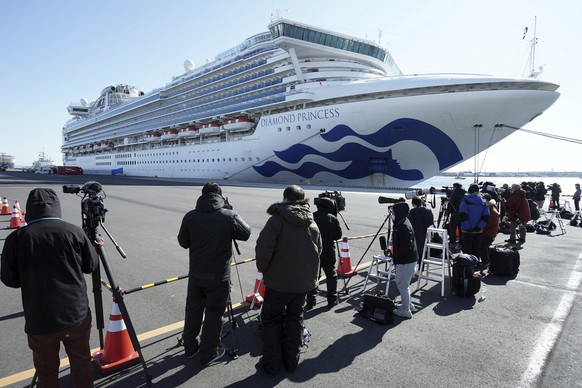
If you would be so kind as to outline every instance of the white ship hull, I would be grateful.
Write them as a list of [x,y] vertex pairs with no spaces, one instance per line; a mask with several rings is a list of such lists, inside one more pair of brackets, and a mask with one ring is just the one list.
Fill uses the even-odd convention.
[[[88,173],[104,174],[121,173],[128,175],[260,182],[303,183],[326,186],[409,188],[464,161],[505,138],[514,131],[509,128],[523,126],[551,106],[559,96],[556,85],[535,80],[466,75],[377,76],[378,71],[388,71],[382,63],[348,53],[336,53],[334,61],[315,61],[313,47],[301,54],[302,43],[282,41],[296,47],[298,53],[282,44],[286,51],[276,50],[254,69],[255,76],[242,79],[237,93],[219,88],[203,89],[216,79],[224,81],[226,86],[240,81],[229,81],[228,65],[214,66],[222,72],[196,89],[196,77],[203,79],[208,71],[189,77],[187,73],[167,88],[138,98],[125,105],[68,123],[64,129],[64,164],[80,166]],[[117,136],[115,147],[86,153],[72,152],[67,146],[78,146],[91,132],[109,138]],[[168,125],[199,128],[199,136],[149,142],[142,139],[164,132]],[[229,123],[232,118],[242,116],[251,120],[252,126],[244,131],[204,132],[209,123]],[[341,66],[363,69],[364,65],[370,67],[352,80],[344,80],[348,74]],[[236,101],[229,103],[230,94],[249,102],[249,94],[254,97],[246,108],[235,110]],[[195,115],[209,104],[225,107],[225,117],[209,107],[207,116]],[[260,94],[262,89],[246,85],[248,78],[274,92]],[[192,93],[192,104],[188,105],[183,93]],[[263,75],[274,77],[274,82],[263,81]],[[128,128],[123,135],[119,135],[125,124]],[[211,97],[203,100],[206,89]],[[362,63],[353,65],[356,58]],[[312,69],[302,72],[303,67]],[[326,66],[333,70],[323,71]]]

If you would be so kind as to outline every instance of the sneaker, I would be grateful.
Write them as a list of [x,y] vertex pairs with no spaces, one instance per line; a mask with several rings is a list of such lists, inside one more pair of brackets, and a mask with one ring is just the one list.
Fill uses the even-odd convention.
[[410,310],[413,314],[414,313],[418,311],[418,309],[414,304],[410,303]]
[[207,360],[202,360],[201,358],[201,364],[202,362],[203,366],[208,366],[214,362],[220,360],[225,354],[225,348],[221,346],[217,346],[217,347],[211,359]]
[[191,351],[187,351],[185,352],[185,356],[188,360],[189,359],[193,357],[197,354],[198,354],[200,349],[198,346]]
[[393,310],[393,314],[401,317],[406,319],[410,319],[412,318],[412,314],[410,310],[405,310],[400,307],[398,308]]

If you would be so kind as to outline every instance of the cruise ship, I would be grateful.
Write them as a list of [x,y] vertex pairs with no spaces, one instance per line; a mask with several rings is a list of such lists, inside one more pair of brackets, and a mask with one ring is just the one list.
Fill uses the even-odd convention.
[[268,31],[252,36],[199,68],[187,59],[184,73],[174,77],[164,87],[145,93],[133,86],[122,84],[105,87],[93,103],[83,99],[67,106],[72,117],[63,127],[63,164],[82,167],[86,173],[279,183],[290,183],[340,187],[391,188],[409,188],[470,158],[506,137],[541,114],[559,98],[558,85],[531,78],[516,78],[462,74],[404,75],[387,49],[374,42],[285,19],[276,19],[268,27]]

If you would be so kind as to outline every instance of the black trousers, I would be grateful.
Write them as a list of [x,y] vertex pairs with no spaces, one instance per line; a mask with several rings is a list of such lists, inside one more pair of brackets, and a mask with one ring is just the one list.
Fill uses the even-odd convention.
[[[222,317],[224,313],[229,293],[230,286],[228,281],[221,282],[215,285],[209,286],[202,286],[189,279],[188,286],[185,313],[185,319],[183,335],[183,339],[186,353],[189,353],[200,347],[200,359],[207,359],[211,358],[220,342],[220,336],[222,328]],[[203,315],[204,317],[204,324],[199,343],[197,339],[201,329]]]
[[263,345],[263,349],[262,366],[268,373],[275,374],[280,371],[282,365],[290,371],[296,370],[299,359],[299,355],[302,337],[303,310],[307,293],[292,293],[275,291],[267,286],[265,292],[265,296],[261,314],[262,326],[261,332]]
[[481,247],[482,233],[476,233],[462,232],[462,245],[461,249],[463,253],[467,254],[471,254],[479,258],[481,257]]
[[[321,268],[324,272],[326,277],[326,285],[327,287],[326,292],[328,300],[333,300],[337,299],[337,280],[338,278],[335,266],[336,263],[335,256],[329,258],[320,257],[320,264]],[[317,294],[318,288],[317,287],[308,293],[308,298],[315,298]]]

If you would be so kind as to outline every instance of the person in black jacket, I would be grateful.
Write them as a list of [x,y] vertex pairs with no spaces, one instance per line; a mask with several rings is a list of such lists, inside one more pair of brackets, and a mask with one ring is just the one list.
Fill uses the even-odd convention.
[[[320,231],[322,243],[322,252],[320,258],[320,265],[326,276],[328,308],[332,308],[338,304],[337,291],[337,273],[335,268],[336,258],[336,253],[335,249],[336,241],[342,237],[342,228],[336,216],[336,204],[331,198],[322,197],[316,202],[317,210],[313,215],[315,221]],[[314,307],[316,301],[317,287],[308,294],[305,309],[308,310]]]
[[[189,250],[189,274],[183,337],[186,358],[191,358],[200,351],[200,360],[203,365],[207,365],[221,358],[225,353],[225,349],[219,345],[222,326],[222,319],[226,306],[230,288],[230,262],[232,255],[233,240],[248,240],[251,233],[250,227],[226,202],[222,195],[221,187],[217,183],[209,182],[202,189],[202,195],[198,198],[195,209],[187,213],[183,218],[177,238],[181,247]],[[204,314],[204,324],[199,342],[197,338],[200,331]]]
[[560,198],[561,188],[559,184],[555,183],[553,183],[550,187],[549,185],[549,189],[551,192],[551,199],[553,203],[553,206],[550,206],[551,209],[555,209],[559,210],[560,208],[560,204],[559,200]]
[[393,314],[408,319],[412,318],[412,312],[416,310],[410,300],[410,290],[409,286],[412,278],[415,272],[415,268],[418,260],[418,253],[413,229],[411,224],[407,217],[409,210],[409,206],[404,201],[393,205],[394,219],[394,225],[392,235],[393,249],[396,279],[396,285],[400,293],[402,304],[397,309],[393,310]]
[[424,206],[422,199],[419,196],[412,198],[411,202],[413,206],[408,215],[408,218],[412,226],[414,231],[418,254],[419,258],[418,263],[420,264],[423,252],[428,228],[434,225],[434,216],[432,211]]
[[33,353],[33,358],[39,386],[58,386],[59,358],[60,343],[63,343],[70,362],[73,385],[77,387],[93,387],[93,373],[89,343],[91,326],[91,317],[84,274],[92,273],[98,267],[98,256],[91,242],[82,229],[61,219],[61,210],[59,198],[52,189],[38,188],[30,191],[26,205],[26,226],[11,233],[6,239],[2,252],[0,276],[3,283],[9,287],[21,288],[25,325],[24,329],[28,336],[28,344]]

